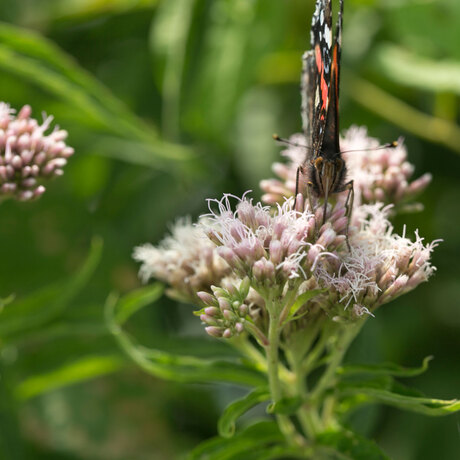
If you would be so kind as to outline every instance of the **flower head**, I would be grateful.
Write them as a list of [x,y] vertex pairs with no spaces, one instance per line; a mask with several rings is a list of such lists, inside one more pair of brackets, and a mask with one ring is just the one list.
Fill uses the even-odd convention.
[[[368,136],[366,128],[354,126],[347,130],[341,140],[342,155],[347,165],[349,179],[353,179],[354,193],[354,204],[356,208],[363,204],[381,202],[388,204],[398,205],[406,202],[424,190],[431,180],[431,174],[425,174],[411,183],[410,178],[414,170],[413,166],[407,161],[407,151],[401,139],[396,147],[381,148],[378,140]],[[264,202],[271,204],[284,201],[285,197],[291,196],[295,193],[297,168],[305,159],[305,149],[301,145],[307,145],[305,136],[297,134],[290,138],[290,142],[297,145],[290,145],[281,153],[288,158],[288,164],[274,163],[273,170],[279,178],[261,181],[261,187],[265,194],[262,198]]]
[[51,133],[45,134],[51,123],[53,117],[47,117],[42,124],[30,117],[31,113],[31,106],[24,106],[16,116],[15,111],[7,104],[0,101],[0,195],[11,196],[24,201],[36,198],[44,193],[45,187],[39,183],[50,178],[62,175],[68,158],[74,153],[74,149],[66,145],[64,141],[68,135],[65,130],[54,129]]
[[144,283],[151,278],[156,278],[168,284],[171,288],[169,293],[175,297],[194,302],[198,291],[210,291],[211,285],[219,283],[224,277],[230,273],[230,269],[223,259],[216,253],[214,244],[208,239],[199,226],[193,226],[190,219],[186,218],[177,221],[171,230],[171,234],[163,239],[157,247],[147,244],[134,248],[133,258],[142,264],[138,274]]
[[[368,137],[364,128],[351,128],[342,140],[343,153],[354,181],[355,198],[351,216],[347,211],[343,197],[339,197],[334,205],[327,203],[312,210],[301,194],[293,198],[297,167],[303,160],[304,148],[291,146],[283,153],[291,160],[287,165],[275,164],[274,169],[282,181],[273,179],[262,183],[266,205],[255,203],[245,193],[241,199],[227,193],[221,200],[208,200],[209,213],[201,217],[196,227],[188,221],[179,221],[170,235],[157,247],[147,245],[136,248],[134,258],[142,263],[140,274],[144,281],[153,276],[168,283],[174,296],[189,299],[202,308],[198,313],[209,335],[227,339],[244,331],[251,333],[261,344],[265,343],[268,324],[274,318],[273,303],[278,305],[279,320],[285,335],[327,318],[347,323],[372,314],[381,305],[411,290],[429,278],[435,270],[429,259],[438,241],[426,244],[416,231],[414,240],[396,233],[389,220],[394,203],[402,203],[427,185],[429,179],[427,175],[410,184],[408,179],[413,169],[407,160],[404,146],[367,151],[378,146],[378,141]],[[303,135],[291,137],[293,143],[304,144]],[[323,225],[323,212],[327,217]]]

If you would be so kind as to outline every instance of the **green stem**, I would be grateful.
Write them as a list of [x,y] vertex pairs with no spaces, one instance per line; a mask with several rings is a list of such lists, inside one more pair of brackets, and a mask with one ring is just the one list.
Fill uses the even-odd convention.
[[292,369],[296,377],[296,393],[304,402],[297,412],[297,416],[304,432],[309,439],[314,439],[315,435],[319,430],[319,418],[316,407],[314,407],[307,402],[308,394],[306,379],[306,374],[302,368],[302,364],[301,359],[293,359],[292,364]]
[[303,372],[307,375],[313,370],[318,360],[321,356],[327,344],[331,337],[331,327],[325,321],[321,324],[323,325],[319,339],[316,344],[313,348],[308,354],[303,364]]
[[264,372],[267,372],[267,364],[266,360],[264,356],[250,341],[246,335],[239,335],[228,340],[234,348],[241,352],[244,356],[250,360],[255,364],[257,368]]
[[[272,303],[267,301],[267,309],[269,312],[269,330],[268,339],[269,343],[266,349],[268,371],[269,385],[272,401],[275,404],[281,400],[283,396],[281,384],[279,377],[279,356],[280,334],[279,309]],[[298,445],[303,443],[289,417],[277,413],[276,418],[281,431],[287,440],[292,445]]]
[[351,343],[360,330],[365,321],[364,319],[355,324],[345,325],[343,329],[343,335],[338,340],[333,352],[330,357],[328,366],[310,395],[311,400],[315,402],[319,402],[325,391],[332,385],[333,385],[335,373]]

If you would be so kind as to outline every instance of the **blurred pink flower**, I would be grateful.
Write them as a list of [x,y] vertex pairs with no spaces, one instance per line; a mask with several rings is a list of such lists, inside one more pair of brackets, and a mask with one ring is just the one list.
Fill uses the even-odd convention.
[[34,119],[30,117],[31,113],[31,106],[24,106],[15,117],[15,110],[5,103],[0,102],[0,194],[4,196],[11,196],[24,201],[36,198],[44,193],[45,188],[40,182],[49,178],[62,175],[68,158],[74,153],[74,149],[66,145],[64,141],[68,135],[65,130],[54,129],[50,134],[45,135],[52,121],[52,116],[47,117],[41,125]]

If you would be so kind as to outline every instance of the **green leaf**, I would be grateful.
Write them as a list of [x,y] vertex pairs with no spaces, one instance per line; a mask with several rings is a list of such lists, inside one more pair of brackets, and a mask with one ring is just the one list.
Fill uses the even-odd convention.
[[121,357],[112,355],[114,356],[87,356],[46,373],[29,377],[20,383],[16,388],[16,397],[22,400],[26,400],[52,390],[84,381],[120,370],[125,362]]
[[235,431],[235,424],[237,419],[251,408],[260,403],[269,399],[270,395],[269,389],[266,387],[261,387],[255,389],[244,397],[233,402],[226,407],[218,422],[218,431],[219,435],[225,438],[229,438],[233,436]]
[[450,92],[460,95],[460,64],[456,61],[451,61],[431,60],[417,55],[397,46],[386,44],[378,47],[374,55],[378,67],[386,77],[401,85],[417,88],[427,91],[438,92]]
[[70,280],[55,286],[49,286],[25,298],[13,302],[0,311],[0,336],[4,339],[35,327],[41,326],[58,316],[61,312],[67,308],[70,303],[83,288],[91,278],[101,258],[103,244],[101,238],[94,238],[91,245],[90,251],[85,261],[80,269]]
[[15,297],[14,294],[12,294],[5,298],[0,298],[0,314],[5,306],[9,304],[13,301]]
[[114,320],[120,326],[124,324],[131,316],[144,307],[154,302],[160,298],[164,291],[164,286],[160,283],[155,283],[155,284],[136,290],[126,295],[117,302]]
[[159,3],[151,28],[149,41],[154,63],[153,70],[159,80],[162,93],[162,121],[164,134],[170,139],[179,137],[180,106],[181,92],[187,45],[195,4],[195,0],[170,0]]
[[[340,396],[353,396],[354,406],[359,405],[375,403],[382,403],[410,411],[432,416],[438,416],[451,414],[460,410],[460,401],[456,399],[450,400],[443,400],[424,397],[420,392],[394,382],[390,388],[380,388],[374,384],[367,382],[341,382],[338,386]],[[346,409],[351,406],[350,401],[344,398],[342,410]]]
[[305,292],[296,298],[296,301],[292,305],[290,309],[287,317],[283,324],[285,324],[294,318],[295,314],[304,306],[306,302],[320,294],[326,291],[323,289],[314,289]]
[[351,375],[360,374],[366,374],[377,375],[381,374],[402,377],[411,377],[419,375],[425,372],[428,368],[429,363],[433,358],[433,356],[427,356],[423,361],[420,367],[413,368],[409,368],[390,363],[366,365],[345,365],[337,370],[338,374],[346,377]]
[[295,413],[299,408],[302,404],[302,398],[299,396],[295,396],[293,397],[287,397],[283,398],[275,403],[270,404],[267,409],[267,412],[270,413],[286,415],[291,415]]
[[117,149],[105,149],[106,154],[113,153],[125,161],[132,162],[131,153],[135,152],[134,158],[138,163],[141,155],[143,164],[154,166],[157,161],[161,166],[172,161],[181,161],[191,159],[192,152],[186,147],[166,142],[160,139],[155,129],[134,114],[103,85],[86,71],[78,66],[75,61],[51,42],[35,33],[0,22],[0,68],[28,82],[38,86],[65,103],[69,114],[81,124],[85,125],[96,131],[140,144],[143,148],[129,152],[125,149],[123,154]]
[[[349,430],[344,431],[328,431],[319,434],[317,438],[317,444],[327,448],[333,449],[326,458],[342,460],[382,460],[389,459],[374,442],[363,437]],[[340,454],[338,455],[334,455],[334,451]]]
[[274,421],[261,421],[250,426],[238,433],[232,439],[218,437],[208,440],[196,447],[189,456],[187,460],[224,460],[237,459],[246,460],[246,454],[251,455],[251,451],[255,448],[259,449],[265,447],[283,443],[284,439],[277,425]]
[[[115,314],[119,302],[125,302],[125,297],[119,300],[114,296],[110,296],[106,305],[106,318],[109,329],[125,353],[144,370],[154,376],[181,382],[215,382],[222,381],[251,386],[259,386],[267,384],[265,376],[251,364],[243,362],[224,360],[199,358],[194,356],[177,355],[160,349],[149,349],[138,344],[127,335],[117,323]],[[129,294],[132,311],[137,311],[147,304],[143,295]]]

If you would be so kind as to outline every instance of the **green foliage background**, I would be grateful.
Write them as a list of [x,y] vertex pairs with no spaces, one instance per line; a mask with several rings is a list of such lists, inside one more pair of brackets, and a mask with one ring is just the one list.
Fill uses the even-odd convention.
[[[309,26],[314,0],[3,0],[0,5],[0,98],[18,109],[28,102],[39,119],[42,111],[55,115],[56,123],[69,131],[69,144],[77,149],[62,178],[50,184],[44,197],[35,203],[2,202],[0,212],[0,297],[16,296],[13,302],[0,309],[0,459],[179,459],[200,441],[215,435],[218,413],[241,390],[235,387],[171,383],[148,376],[127,359],[107,330],[103,307],[110,292],[127,293],[140,286],[131,248],[144,242],[158,242],[176,216],[197,216],[206,210],[205,198],[252,189],[258,198],[258,180],[271,176],[270,167],[281,149],[270,139],[273,131],[286,136],[300,129],[298,85],[301,53],[308,47]],[[426,207],[422,213],[398,217],[395,226],[400,232],[405,224],[410,235],[418,227],[427,240],[445,239],[433,255],[438,272],[431,282],[379,310],[376,318],[369,321],[350,352],[349,361],[370,362],[390,361],[415,366],[428,354],[435,355],[429,371],[413,380],[413,385],[435,397],[450,399],[460,395],[459,295],[460,138],[459,115],[460,75],[460,3],[456,0],[347,0],[345,4],[341,109],[342,129],[353,124],[367,124],[370,134],[388,142],[404,135],[416,176],[430,170],[435,180],[421,198]],[[392,459],[449,459],[459,457],[458,415],[431,419],[382,406],[357,412],[352,424],[363,434],[376,440]],[[227,352],[207,338],[189,306],[179,305],[163,297],[132,319],[128,329],[141,343],[169,350],[194,350],[195,354]]]

